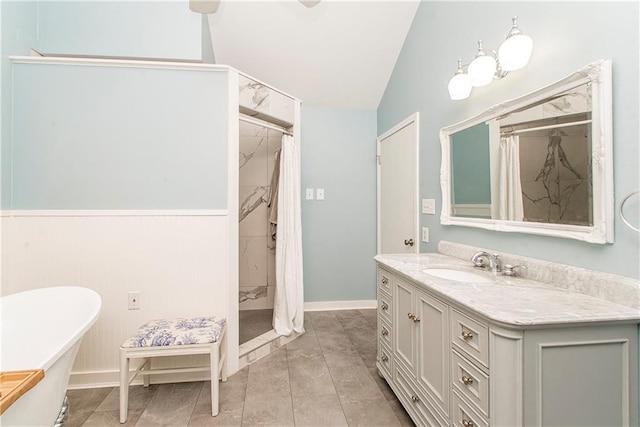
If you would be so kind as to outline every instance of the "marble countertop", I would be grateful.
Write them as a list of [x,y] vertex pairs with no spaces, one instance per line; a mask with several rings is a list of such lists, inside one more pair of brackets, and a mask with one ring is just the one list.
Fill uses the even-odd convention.
[[[381,267],[421,285],[433,294],[463,307],[492,321],[512,326],[527,326],[578,323],[609,322],[631,322],[640,323],[640,310],[611,302],[606,300],[574,292],[542,282],[519,277],[509,277],[474,268],[470,262],[438,253],[427,254],[377,255],[375,259]],[[461,282],[435,277],[422,271],[427,268],[448,268],[483,275],[493,280],[489,282],[479,282],[475,283]]]

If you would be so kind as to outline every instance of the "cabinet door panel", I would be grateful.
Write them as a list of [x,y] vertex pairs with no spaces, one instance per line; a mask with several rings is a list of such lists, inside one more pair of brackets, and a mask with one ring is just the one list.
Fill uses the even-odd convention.
[[415,375],[415,356],[416,352],[415,343],[415,332],[416,328],[414,322],[410,319],[409,314],[413,312],[413,306],[412,302],[413,298],[414,288],[410,285],[396,278],[394,281],[394,293],[393,300],[394,304],[393,315],[393,335],[395,342],[395,354],[398,358],[400,362],[405,364],[406,368]]
[[421,387],[440,405],[443,412],[448,415],[449,409],[449,400],[450,350],[448,306],[436,299],[422,292],[416,292],[418,323],[418,352],[420,356],[418,360],[418,381]]
[[525,425],[545,425],[614,426],[637,425],[638,402],[637,361],[638,346],[636,325],[614,327],[597,327],[525,332],[525,398]]

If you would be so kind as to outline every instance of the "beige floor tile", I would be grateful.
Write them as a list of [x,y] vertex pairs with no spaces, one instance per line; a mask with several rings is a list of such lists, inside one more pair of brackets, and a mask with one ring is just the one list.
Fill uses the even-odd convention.
[[254,398],[258,401],[260,397],[272,395],[279,395],[290,394],[291,391],[286,353],[286,349],[284,347],[280,349],[249,366],[249,370],[246,393],[246,399]]
[[329,426],[333,427],[346,426],[348,425],[338,397],[335,393],[321,396],[300,396],[294,395],[293,400],[293,408],[296,427],[325,427]]
[[413,421],[400,402],[396,399],[388,400],[389,404],[396,415],[399,421],[403,427],[416,427]]
[[315,332],[312,328],[311,330],[307,329],[306,333],[285,345],[287,350],[294,349],[320,349],[320,344]]
[[334,311],[335,316],[339,319],[358,318],[362,317],[362,313],[357,309],[350,309],[348,310],[338,310]]
[[188,383],[163,384],[159,386],[157,391],[143,412],[136,426],[139,427],[156,427],[163,426],[172,427],[187,426],[190,418],[203,386],[203,382],[192,382]]
[[329,367],[336,391],[341,400],[347,399],[358,400],[365,399],[384,398],[377,384],[366,367],[363,365],[359,366]]
[[292,402],[290,393],[277,395],[271,394],[255,397],[248,394],[244,406],[242,422],[242,426],[276,426],[281,427],[294,426],[294,422]]
[[287,350],[291,392],[293,396],[303,396],[332,394],[335,395],[336,391],[328,368],[325,362],[322,351],[319,349],[310,349]]
[[67,390],[67,396],[69,400],[69,416],[65,425],[67,427],[74,427],[82,425],[109,394],[114,388],[96,388],[94,389]]
[[128,417],[126,423],[120,425],[119,418],[119,410],[96,411],[92,413],[90,417],[81,425],[84,427],[115,427],[122,426],[124,427],[135,426],[139,419],[143,411],[142,409],[128,410]]
[[189,427],[207,427],[211,426],[238,427],[242,426],[242,418],[244,406],[244,401],[238,401],[234,402],[220,402],[219,415],[212,417],[210,405],[199,405],[195,407],[189,423]]
[[[144,409],[158,390],[159,385],[151,385],[148,387],[141,386],[130,386],[129,389],[128,408],[131,410],[140,409]],[[96,411],[108,411],[119,410],[119,387],[115,387],[111,391],[96,409]]]
[[347,400],[341,399],[342,406],[349,426],[378,427],[400,427],[401,425],[393,410],[387,401],[382,397],[377,399]]

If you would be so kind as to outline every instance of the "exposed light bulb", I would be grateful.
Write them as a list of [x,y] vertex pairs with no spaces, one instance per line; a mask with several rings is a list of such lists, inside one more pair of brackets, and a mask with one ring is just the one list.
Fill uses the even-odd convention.
[[505,71],[512,71],[520,69],[527,65],[532,52],[533,43],[532,38],[524,34],[517,24],[517,17],[514,17],[512,27],[505,40],[501,45],[498,51],[498,55],[501,68]]
[[455,75],[451,78],[448,85],[448,89],[449,95],[452,100],[459,100],[466,99],[470,95],[472,88],[471,80],[468,74],[464,73],[462,66],[462,61],[458,59],[458,68]]
[[478,51],[475,58],[468,67],[468,72],[473,87],[480,87],[489,84],[493,80],[497,66],[496,60],[493,56],[489,55],[484,51],[481,39],[478,43]]

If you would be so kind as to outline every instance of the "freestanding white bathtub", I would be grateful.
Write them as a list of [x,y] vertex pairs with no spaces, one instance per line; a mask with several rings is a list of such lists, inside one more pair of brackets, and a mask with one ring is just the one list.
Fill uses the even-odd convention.
[[0,417],[0,426],[45,426],[50,427],[57,423],[65,397],[72,366],[83,336],[95,322],[101,310],[101,298],[95,291],[80,287],[50,287],[21,292],[2,297],[0,309],[1,327],[0,371],[43,369],[45,373],[44,379],[13,403]]

